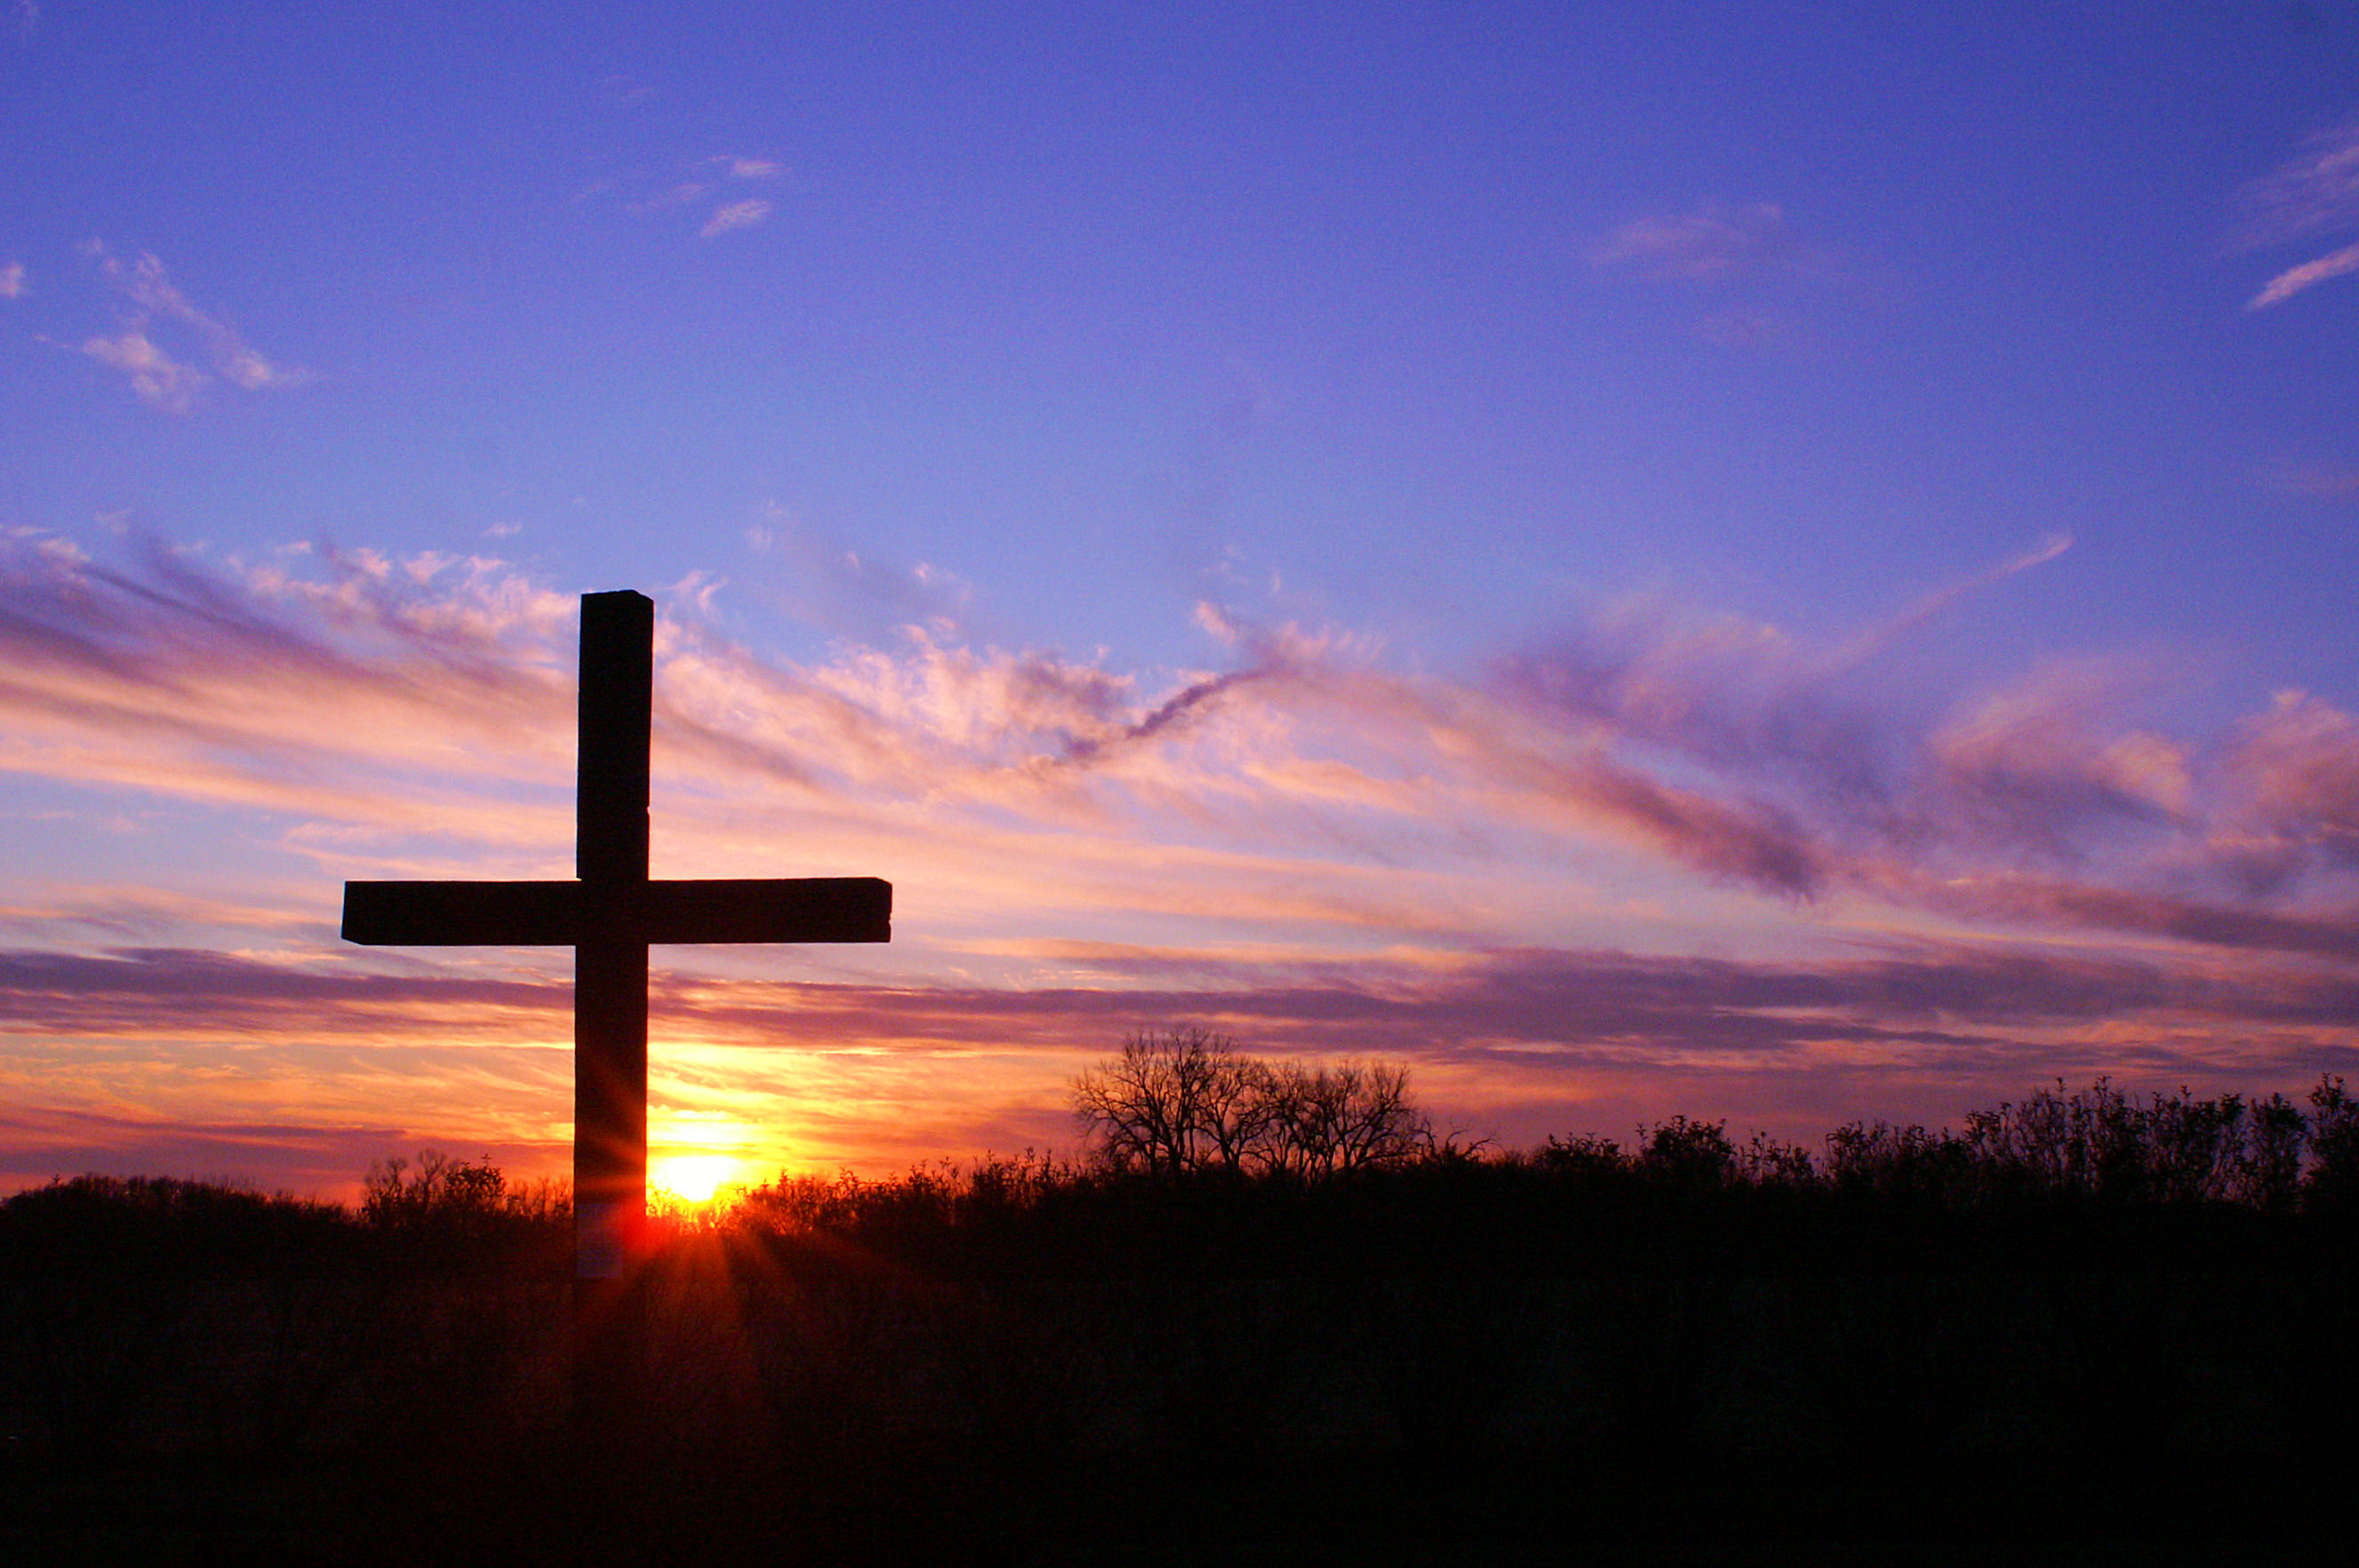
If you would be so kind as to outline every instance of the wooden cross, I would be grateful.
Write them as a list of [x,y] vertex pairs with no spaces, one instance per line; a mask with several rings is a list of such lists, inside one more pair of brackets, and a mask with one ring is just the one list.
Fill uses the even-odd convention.
[[646,1205],[648,946],[652,943],[889,942],[891,885],[877,878],[650,881],[647,872],[653,601],[625,591],[582,595],[577,766],[577,878],[569,882],[348,881],[342,925],[345,941],[372,945],[571,945],[575,951],[575,1085],[574,1174],[577,1297],[595,1294],[592,1281],[620,1279]]

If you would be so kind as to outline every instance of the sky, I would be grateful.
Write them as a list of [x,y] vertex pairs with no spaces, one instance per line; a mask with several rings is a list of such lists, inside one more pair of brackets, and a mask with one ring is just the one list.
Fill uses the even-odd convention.
[[571,1136],[571,954],[560,949],[356,949],[337,940],[344,879],[570,876],[577,596],[630,586],[657,600],[656,876],[884,876],[896,887],[890,946],[658,948],[651,1001],[654,1151],[758,1177],[1075,1147],[1069,1083],[1134,1031],[1199,1023],[1266,1056],[1397,1061],[1442,1130],[1508,1148],[1689,1115],[1805,1142],[1855,1118],[1940,1126],[2051,1083],[2292,1095],[2359,1064],[2359,11],[2329,5],[797,5],[430,4],[388,8],[12,0],[0,35],[0,1192],[82,1171],[196,1176],[348,1196],[372,1161],[425,1149],[562,1176]]

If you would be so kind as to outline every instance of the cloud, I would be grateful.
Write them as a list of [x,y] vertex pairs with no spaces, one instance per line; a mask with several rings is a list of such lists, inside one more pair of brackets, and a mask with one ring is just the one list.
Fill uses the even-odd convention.
[[[2359,855],[2359,721],[2316,699],[2288,699],[2218,738],[2177,732],[2141,710],[2171,681],[2150,665],[2093,656],[2046,660],[2004,682],[1892,698],[1884,665],[1962,594],[2055,557],[2054,540],[1927,596],[1883,629],[1821,648],[1763,625],[1665,605],[1625,607],[1464,675],[1396,667],[1380,646],[1329,630],[1255,626],[1214,610],[1223,651],[1213,669],[1131,671],[1045,649],[970,644],[949,624],[841,643],[806,661],[768,658],[723,634],[710,585],[668,598],[658,646],[658,819],[671,874],[743,875],[790,837],[833,872],[918,877],[934,942],[961,942],[1011,917],[1038,931],[1129,942],[1172,920],[1240,940],[1353,946],[1395,935],[1473,946],[1530,940],[1533,920],[1608,922],[1626,884],[1667,908],[1708,896],[1743,924],[1804,932],[1859,920],[1893,931],[1962,922],[1992,937],[2143,942],[2345,962]],[[546,875],[568,857],[573,602],[497,561],[300,551],[241,564],[147,544],[129,562],[98,563],[25,536],[0,549],[0,733],[16,774],[282,814],[288,849],[351,875]],[[805,540],[782,518],[772,550],[790,558]],[[846,591],[866,591],[875,569],[845,559]]]
[[[1058,1132],[1064,1082],[1133,1027],[1200,1018],[1263,1050],[1410,1059],[1451,1116],[1531,1139],[1607,1117],[1764,1105],[1793,1117],[1954,1111],[2070,1070],[2284,1088],[2351,1056],[2359,996],[2359,717],[2318,696],[2290,692],[2216,734],[2168,721],[2169,669],[2098,653],[2051,657],[1996,681],[1928,685],[1906,658],[1961,601],[2057,556],[2053,539],[1928,593],[1876,628],[1821,644],[1767,625],[1658,600],[1618,605],[1470,671],[1437,670],[1338,628],[1258,625],[1208,605],[1209,668],[1136,670],[923,625],[776,658],[727,635],[730,597],[700,582],[667,597],[658,621],[655,819],[661,875],[886,875],[901,920],[894,947],[660,954],[653,987],[663,1094],[795,1129],[796,1159],[889,1169],[1001,1132]],[[562,876],[571,837],[574,599],[497,560],[301,549],[246,561],[135,538],[107,560],[23,529],[0,539],[0,768],[56,786],[44,796],[243,810],[247,840],[310,869],[274,883],[190,839],[157,844],[209,872],[202,897],[112,887],[90,866],[63,888],[16,881],[0,915],[0,1100],[98,1118],[56,1147],[161,1149],[210,1126],[310,1128],[297,1142],[404,1116],[528,1144],[563,1119],[567,991],[563,953],[358,952],[332,942],[336,887],[345,876]],[[779,513],[770,559],[833,561],[845,593],[920,593],[924,581],[819,545]],[[94,832],[78,806],[47,833]]]
[[[767,158],[723,153],[675,167],[670,182],[625,204],[633,217],[653,217],[675,210],[701,206],[729,183],[774,180],[788,173],[784,165]],[[751,197],[715,201],[705,214],[698,231],[700,238],[708,239],[760,224],[771,215],[775,207],[769,200]],[[608,181],[593,187],[593,192],[610,191],[616,182]],[[638,181],[620,181],[626,187]]]
[[1854,664],[1927,624],[1962,600],[2018,574],[2053,561],[2071,549],[2074,541],[2071,534],[2060,532],[2049,535],[2038,544],[1978,573],[1974,573],[1929,593],[1897,615],[1872,627],[1844,646],[1835,657],[1837,664]]
[[0,298],[14,299],[22,297],[27,291],[27,271],[22,262],[12,262],[5,266],[0,266]]
[[709,239],[721,234],[757,225],[766,220],[773,211],[771,202],[759,199],[747,199],[722,205],[713,212],[699,232],[700,238]]
[[2319,234],[2359,226],[2359,117],[2317,132],[2305,140],[2301,153],[2269,174],[2247,184],[2236,196],[2236,214],[2227,240],[2233,249],[2246,250],[2265,248]]
[[2359,473],[2303,466],[2287,466],[2262,475],[2262,482],[2272,488],[2293,494],[2322,498],[2341,498],[2359,496]]
[[90,338],[80,345],[81,353],[128,376],[136,394],[144,401],[174,413],[186,413],[193,407],[196,392],[211,379],[190,365],[174,360],[141,331],[133,330],[113,338]]
[[[2269,174],[2246,185],[2238,194],[2226,245],[2231,251],[2256,251],[2359,227],[2359,117],[2311,135],[2298,156]],[[2359,245],[2351,245],[2277,273],[2247,304],[2248,310],[2273,307],[2315,286],[2359,269]]]
[[[2301,1089],[2322,1068],[2354,1063],[2359,984],[2343,974],[2263,964],[2212,968],[2159,956],[1915,940],[1840,957],[1737,959],[1547,946],[1388,953],[1352,959],[1209,961],[1187,951],[1099,950],[1088,985],[988,987],[947,977],[859,984],[719,976],[659,964],[650,977],[655,1096],[661,1106],[722,1101],[745,1123],[781,1129],[822,1169],[849,1153],[872,1171],[984,1147],[992,1127],[1056,1141],[1070,1077],[1143,1023],[1200,1020],[1269,1054],[1385,1057],[1410,1063],[1423,1096],[1452,1126],[1480,1126],[1527,1145],[1554,1131],[1619,1131],[1631,1119],[1737,1104],[1786,1137],[1810,1137],[1849,1116],[1891,1111],[1927,1120],[2008,1097],[2057,1072],[2104,1072],[2160,1086],[2205,1078],[2255,1093]],[[16,1172],[75,1149],[70,1168],[154,1170],[161,1139],[219,1138],[226,1170],[301,1168],[347,1181],[423,1125],[490,1141],[526,1164],[562,1169],[567,987],[560,978],[522,984],[463,973],[372,974],[350,954],[288,966],[212,953],[149,949],[86,955],[0,951],[0,1077],[16,1090],[0,1119]],[[111,1042],[76,1075],[58,1036]],[[1779,1105],[1844,1107],[1840,1116],[1777,1116]],[[304,1118],[286,1114],[288,1089],[311,1084]]]
[[[362,1173],[386,1158],[414,1158],[422,1143],[450,1143],[451,1128],[425,1137],[396,1121],[332,1127],[296,1121],[196,1120],[39,1107],[0,1111],[0,1192],[85,1174],[166,1175],[201,1180],[245,1180],[272,1190],[352,1203],[359,1198]],[[571,1149],[552,1140],[538,1144],[510,1138],[465,1142],[461,1158],[491,1158],[512,1181],[567,1174]]]
[[973,587],[951,572],[927,561],[907,562],[856,550],[775,500],[766,502],[744,535],[751,551],[773,558],[777,570],[763,578],[765,588],[795,617],[821,624],[836,633],[873,641],[915,625],[934,637],[955,637],[976,599]]
[[97,261],[101,274],[136,307],[124,331],[114,337],[92,337],[80,345],[82,353],[130,376],[135,392],[145,401],[177,414],[191,410],[199,389],[212,378],[174,358],[151,336],[151,329],[164,321],[188,329],[219,377],[245,391],[255,391],[300,386],[314,378],[310,371],[274,363],[244,340],[225,318],[200,309],[170,281],[162,264],[151,254],[127,265],[109,253],[102,242],[92,239],[82,248]]
[[380,803],[359,780],[390,771],[434,778],[452,728],[510,735],[501,750],[528,769],[535,749],[554,769],[570,704],[553,667],[572,603],[524,586],[496,562],[414,559],[402,569],[364,551],[349,557],[316,552],[222,571],[196,557],[141,539],[129,564],[93,564],[19,537],[0,549],[0,723],[11,740],[4,767],[12,771],[120,784],[184,799],[293,811],[345,822],[449,809],[455,822],[517,820],[515,806],[437,797],[436,789]]
[[2248,303],[2247,310],[2258,310],[2276,305],[2310,288],[2359,269],[2359,245],[2354,245],[2318,259],[2292,267],[2276,276]]
[[2060,855],[2087,826],[2124,821],[2160,821],[2182,815],[2191,804],[2190,759],[2185,746],[2122,723],[2125,691],[2135,689],[2135,673],[2103,659],[2058,660],[1946,720],[1927,739],[1924,750],[1926,786],[1937,794],[1936,808],[1956,813],[1973,832],[2004,842]]
[[1804,240],[1790,225],[1781,206],[1765,201],[1738,206],[1706,201],[1685,214],[1646,216],[1624,223],[1590,248],[1589,260],[1597,267],[1629,268],[1647,278],[1668,281],[1705,282],[1745,277],[1777,276],[1823,279],[1841,277],[1847,269],[1840,252]]
[[217,952],[129,948],[96,955],[0,950],[0,995],[8,997],[7,1030],[23,1035],[67,1031],[84,1037],[147,1037],[185,1029],[199,1018],[207,1034],[278,1037],[296,1028],[312,1037],[372,1038],[408,1030],[429,1018],[439,1034],[491,1031],[495,1039],[547,1039],[560,1033],[571,1007],[564,985],[440,975],[387,975],[346,964],[268,963]]
[[2059,877],[1997,872],[1962,877],[1931,878],[1903,871],[1890,877],[1891,887],[1921,907],[2006,923],[2020,929],[2133,933],[2232,953],[2324,957],[2346,963],[2359,959],[2359,929],[2348,906],[2315,915],[2280,913],[2265,907],[2184,898],[2148,889],[2111,887]]
[[[873,833],[888,806],[961,826],[969,847],[1088,826],[1116,850],[1147,841],[1268,853],[1272,877],[1310,843],[1378,848],[1532,833],[1560,845],[1592,844],[1785,899],[1861,891],[1951,906],[1889,867],[1950,868],[1966,879],[2036,863],[2121,869],[2133,841],[2175,846],[2180,864],[2232,869],[2255,843],[2338,844],[2359,737],[2332,711],[2275,713],[2212,753],[2127,715],[2156,681],[2142,667],[2061,659],[1917,719],[1878,710],[1863,667],[1964,591],[2054,557],[2054,541],[1925,599],[1882,631],[1823,654],[1728,616],[1627,615],[1502,659],[1478,681],[1387,670],[1373,646],[1216,616],[1236,657],[1227,668],[1150,676],[1038,650],[967,646],[947,621],[804,664],[766,660],[717,633],[709,593],[676,600],[662,636],[658,716],[665,744],[714,797],[786,787],[807,805],[854,801]],[[563,778],[570,603],[495,561],[304,555],[225,572],[153,547],[136,571],[93,564],[20,539],[0,609],[0,716],[16,738],[12,767],[71,781],[110,780],[380,828],[437,818],[448,833],[513,836],[522,824],[500,789]],[[434,766],[452,731],[510,738],[459,776]],[[2115,904],[2049,898],[2036,916],[2127,920]],[[849,590],[868,592],[877,575],[851,557],[837,562]],[[1081,898],[1096,871],[1077,861],[1063,897]],[[544,810],[532,831],[563,833],[563,816]],[[805,540],[786,520],[773,550]]]
[[628,210],[636,216],[647,216],[672,208],[690,204],[701,199],[711,187],[704,180],[688,180],[675,184],[629,205]]
[[2235,792],[2229,823],[2231,847],[2271,884],[2321,865],[2359,867],[2359,718],[2308,693],[2278,692],[2267,711],[2242,722],[2223,767]]
[[[1492,672],[1499,697],[1537,718],[1552,714],[1612,772],[1529,768],[1494,813],[1558,800],[1571,822],[1641,844],[1651,827],[1658,854],[1741,884],[1840,902],[1862,896],[1893,909],[1953,914],[2004,929],[2125,933],[2226,949],[2350,958],[2352,847],[2359,823],[2359,723],[2324,702],[2291,697],[2216,740],[2174,735],[2136,716],[2171,680],[2148,659],[2058,658],[1991,690],[1959,694],[1919,718],[1874,697],[1875,666],[1959,593],[2055,557],[2056,541],[1928,598],[1895,621],[1818,656],[1770,629],[1723,619],[1624,619],[1505,659]],[[1529,729],[1511,723],[1478,747],[1498,768],[1533,751]],[[1615,789],[1679,791],[1662,811],[1614,811]],[[2314,897],[2286,904],[2302,876]]]

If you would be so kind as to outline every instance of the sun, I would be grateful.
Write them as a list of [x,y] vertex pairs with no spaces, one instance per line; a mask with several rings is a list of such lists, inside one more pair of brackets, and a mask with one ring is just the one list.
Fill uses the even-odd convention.
[[666,1155],[651,1162],[648,1176],[649,1190],[667,1192],[693,1206],[710,1203],[723,1188],[745,1181],[744,1164],[734,1155],[705,1152]]

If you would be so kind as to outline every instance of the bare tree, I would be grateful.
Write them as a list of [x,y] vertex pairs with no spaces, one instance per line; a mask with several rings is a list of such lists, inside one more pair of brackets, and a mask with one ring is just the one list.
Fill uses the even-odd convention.
[[1081,1074],[1074,1083],[1075,1114],[1104,1159],[1118,1168],[1179,1172],[1214,1167],[1237,1170],[1260,1140],[1267,1114],[1260,1064],[1241,1054],[1228,1037],[1192,1025],[1134,1033],[1125,1040],[1120,1056]]
[[1435,1144],[1430,1122],[1408,1098],[1408,1070],[1397,1066],[1346,1062],[1312,1068],[1288,1062],[1268,1071],[1266,1091],[1273,1104],[1262,1159],[1267,1167],[1304,1176],[1323,1176],[1362,1168],[1401,1164],[1430,1151]]
[[1409,1100],[1406,1068],[1346,1062],[1315,1068],[1294,1062],[1271,1063],[1242,1054],[1230,1039],[1192,1025],[1130,1035],[1119,1057],[1081,1074],[1074,1083],[1075,1112],[1099,1157],[1117,1168],[1179,1172],[1212,1169],[1267,1171],[1315,1178],[1363,1167],[1402,1163],[1433,1148],[1431,1123]]

